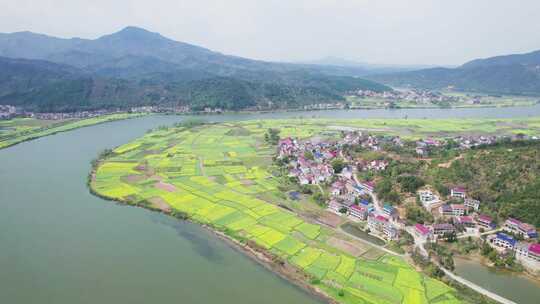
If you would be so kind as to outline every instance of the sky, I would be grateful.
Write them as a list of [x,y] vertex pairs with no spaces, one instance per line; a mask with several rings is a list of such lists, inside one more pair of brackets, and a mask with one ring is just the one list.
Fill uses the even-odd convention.
[[223,53],[256,59],[275,61],[311,61],[326,57],[336,57],[368,63],[414,65],[420,64],[457,65],[472,59],[515,53],[522,53],[540,49],[540,0],[278,0],[104,0],[0,0],[0,32],[32,31],[65,38],[78,37],[91,39],[117,31],[127,26],[138,26],[161,34],[172,39],[202,46]]

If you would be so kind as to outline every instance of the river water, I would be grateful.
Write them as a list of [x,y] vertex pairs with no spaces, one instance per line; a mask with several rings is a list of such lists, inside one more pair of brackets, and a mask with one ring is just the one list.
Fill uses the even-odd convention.
[[[152,116],[142,118],[108,123],[75,130],[23,143],[0,151],[0,303],[41,303],[67,304],[78,303],[181,303],[185,304],[232,303],[321,303],[318,299],[271,273],[207,231],[194,224],[179,221],[142,209],[118,205],[93,196],[89,193],[85,184],[91,161],[103,149],[117,146],[141,136],[148,129],[181,121],[183,116]],[[526,108],[423,110],[392,110],[301,112],[257,114],[237,114],[200,117],[210,121],[238,120],[260,118],[316,117],[341,118],[401,118],[456,118],[487,117],[500,118],[540,116],[540,106]]]
[[455,273],[485,288],[519,304],[536,304],[540,303],[540,284],[529,279],[523,276],[513,274],[506,271],[501,271],[490,268],[476,262],[462,259],[455,258]]

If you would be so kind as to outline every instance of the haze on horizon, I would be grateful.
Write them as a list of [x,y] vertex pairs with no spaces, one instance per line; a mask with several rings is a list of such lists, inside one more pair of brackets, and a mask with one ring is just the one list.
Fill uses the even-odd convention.
[[141,27],[161,34],[175,40],[191,43],[224,53],[256,59],[276,61],[308,61],[328,57],[336,57],[368,63],[413,65],[418,64],[458,65],[472,59],[515,53],[523,53],[540,49],[538,34],[540,30],[540,0],[521,0],[517,6],[514,1],[500,0],[409,0],[291,0],[287,1],[211,0],[158,0],[154,1],[132,0],[95,0],[91,1],[71,0],[22,0],[16,1],[0,0],[0,32],[29,31],[67,38],[78,37],[91,39],[117,31],[129,25]]

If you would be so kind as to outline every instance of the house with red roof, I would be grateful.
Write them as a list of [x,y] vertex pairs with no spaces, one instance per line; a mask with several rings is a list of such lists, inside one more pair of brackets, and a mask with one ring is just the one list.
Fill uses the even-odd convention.
[[537,238],[538,234],[536,229],[533,225],[526,223],[524,223],[514,218],[508,218],[505,222],[503,228],[505,231],[513,233],[517,235],[521,236],[526,239],[531,238]]
[[466,209],[464,205],[462,204],[452,204],[450,205],[452,212],[453,216],[463,216],[465,213]]
[[479,215],[476,220],[478,226],[488,229],[495,229],[496,227],[496,223],[494,222],[493,218],[487,215]]
[[390,222],[388,218],[382,215],[374,215],[372,214],[368,216],[368,227],[371,232],[378,234],[389,240],[393,240],[398,239],[399,235],[398,229],[394,227],[394,225]]
[[530,244],[529,248],[528,249],[528,257],[536,261],[540,262],[540,244],[536,243],[537,244]]
[[468,216],[459,216],[454,218],[454,224],[456,225],[460,225],[466,228],[474,228],[476,227],[476,223],[474,221],[472,217]]
[[366,207],[362,205],[363,206],[357,205],[351,205],[349,209],[349,214],[354,217],[363,221],[367,219],[368,211]]
[[367,181],[369,182],[360,183],[360,185],[358,185],[366,191],[369,192],[373,192],[375,187],[375,183],[371,181]]
[[415,229],[414,231],[416,236],[417,236],[425,241],[429,240],[432,238],[432,234],[431,230],[427,227],[421,224],[417,224],[415,225]]

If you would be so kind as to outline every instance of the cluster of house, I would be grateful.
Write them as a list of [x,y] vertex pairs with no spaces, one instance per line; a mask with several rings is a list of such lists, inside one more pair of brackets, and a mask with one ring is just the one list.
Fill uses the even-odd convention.
[[364,134],[359,131],[348,130],[345,134],[343,138],[338,144],[345,145],[359,145],[367,149],[374,151],[381,151],[381,144],[389,144],[397,146],[403,146],[404,144],[399,136],[377,136],[369,134]]
[[[321,142],[317,143],[313,143],[309,141],[303,142],[290,138],[286,138],[279,141],[278,146],[278,158],[291,157],[289,164],[289,176],[296,177],[301,185],[318,184],[330,180],[335,172],[329,162],[337,156],[337,152],[332,144]],[[309,153],[313,157],[305,157]]]
[[326,103],[312,104],[304,105],[303,108],[305,110],[322,110],[341,109],[345,109],[347,105],[344,103],[338,102],[340,103]]
[[[58,120],[73,119],[90,118],[108,114],[120,113],[126,111],[126,109],[117,109],[84,111],[72,112],[51,112],[45,113],[28,111],[11,105],[0,105],[0,119],[10,119],[16,117],[25,117],[46,120]],[[130,107],[127,111],[131,113],[186,113],[190,111],[190,106],[140,106],[138,107]]]
[[420,190],[418,194],[420,200],[425,209],[431,212],[434,209],[438,209],[440,217],[452,219],[452,223],[438,224],[434,224],[431,229],[422,225],[416,227],[416,232],[418,236],[426,239],[426,240],[443,237],[445,235],[457,233],[460,227],[464,230],[478,228],[482,228],[485,230],[491,230],[497,228],[493,218],[487,215],[477,213],[480,207],[480,201],[472,198],[467,197],[466,189],[462,187],[453,187],[450,192],[450,197],[454,199],[458,199],[463,201],[463,203],[451,204],[447,204],[441,201],[440,197],[428,189]]
[[[489,242],[494,246],[503,250],[513,252],[518,259],[540,262],[540,244],[529,241],[538,239],[538,234],[536,229],[533,225],[522,222],[513,218],[508,218],[502,227],[505,232],[499,232],[488,237]],[[518,238],[526,240],[527,241],[519,241]]]
[[7,105],[0,105],[0,119],[10,119],[16,116],[17,110],[15,106]]
[[438,147],[442,146],[445,142],[436,139],[430,138],[426,138],[428,139],[423,139],[416,142],[416,152],[418,156],[424,157],[428,155],[430,151],[433,147]]
[[110,114],[123,112],[119,109],[115,110],[104,110],[86,111],[63,113],[43,113],[25,112],[23,116],[44,120],[56,120],[75,119],[90,118]]
[[[538,137],[534,136],[530,136],[523,134],[517,134],[513,136],[459,136],[452,138],[448,138],[456,144],[456,149],[465,150],[484,145],[491,145],[495,144],[504,140],[538,140]],[[429,155],[433,148],[440,147],[446,144],[448,142],[445,140],[440,140],[429,138],[423,139],[416,142],[416,152],[419,157],[425,157]]]
[[483,136],[459,136],[454,138],[454,140],[459,146],[459,148],[464,149],[469,149],[483,145],[491,145],[497,142],[500,139],[496,136],[485,136],[481,135]]
[[379,235],[388,240],[397,240],[399,237],[399,229],[393,224],[392,220],[392,216],[385,211],[385,215],[370,214],[368,217],[368,228],[371,232]]
[[438,92],[426,90],[411,89],[409,90],[397,90],[385,92],[376,92],[369,90],[359,90],[353,93],[357,96],[361,97],[380,98],[385,99],[391,101],[397,101],[402,100],[414,102],[418,104],[428,104],[444,102],[455,102],[460,100],[461,97],[444,95]]

